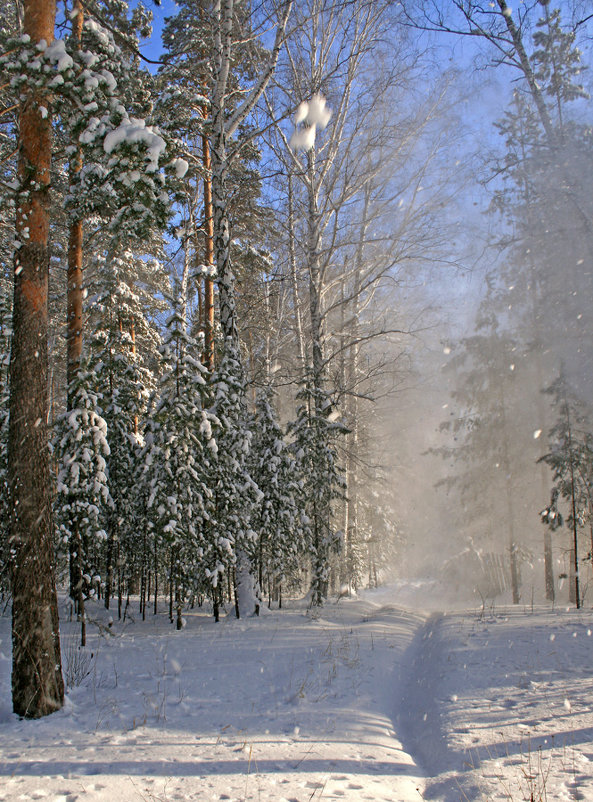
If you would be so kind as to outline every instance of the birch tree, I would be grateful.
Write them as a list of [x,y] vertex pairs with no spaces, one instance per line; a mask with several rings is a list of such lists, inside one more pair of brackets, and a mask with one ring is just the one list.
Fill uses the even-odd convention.
[[[349,540],[358,538],[357,508],[364,484],[356,481],[361,467],[359,428],[364,405],[386,389],[388,373],[404,337],[412,330],[395,288],[400,275],[420,269],[444,242],[434,223],[434,210],[450,193],[445,181],[439,192],[426,192],[430,171],[446,143],[430,129],[442,107],[446,86],[439,83],[433,93],[419,93],[420,78],[416,52],[396,25],[388,3],[330,3],[314,0],[300,5],[294,17],[298,24],[281,61],[269,98],[270,108],[279,108],[289,120],[275,127],[269,141],[286,174],[284,220],[286,243],[285,285],[289,286],[298,364],[289,377],[314,383],[313,399],[326,398],[312,414],[320,418],[330,404],[349,431],[337,448],[347,474],[349,491],[333,527],[342,531],[344,582],[347,574]],[[412,105],[416,112],[398,117],[392,109]],[[383,44],[391,36],[389,48]]]

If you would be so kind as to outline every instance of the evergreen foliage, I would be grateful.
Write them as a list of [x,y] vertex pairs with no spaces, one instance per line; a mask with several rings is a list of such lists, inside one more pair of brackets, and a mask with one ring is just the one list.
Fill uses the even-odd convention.
[[[569,390],[565,376],[561,374],[558,378],[546,391],[552,398],[553,408],[557,417],[549,432],[550,451],[539,460],[548,465],[552,471],[553,481],[550,503],[541,513],[542,521],[554,531],[565,524],[571,528],[580,529],[593,519],[593,435],[590,421],[584,406]],[[564,516],[559,506],[560,501],[568,505],[568,513]]]
[[[132,568],[125,565],[125,556],[138,555],[138,512],[130,514],[129,501],[134,498],[135,484],[135,469],[141,444],[140,425],[155,379],[142,354],[136,347],[135,330],[149,332],[153,343],[157,335],[145,319],[137,288],[128,283],[131,254],[127,252],[120,257],[114,256],[102,265],[102,290],[95,303],[98,317],[90,348],[90,357],[95,376],[97,394],[102,400],[103,415],[106,422],[110,452],[107,463],[112,503],[106,523],[107,538],[105,563],[105,602],[107,607],[114,587],[114,573],[116,561],[119,567],[119,583],[123,571]],[[122,555],[121,546],[123,542],[127,546]]]
[[226,570],[236,574],[236,603],[237,615],[250,615],[256,611],[260,595],[256,574],[258,538],[253,529],[255,508],[262,502],[262,494],[249,472],[248,460],[253,436],[248,428],[243,372],[235,344],[228,338],[218,367],[212,379],[213,393],[213,411],[220,425],[217,436],[218,457],[212,483],[214,497],[216,525],[211,531],[206,558],[206,574],[213,588],[218,588]]
[[310,540],[309,521],[302,512],[299,505],[304,479],[300,472],[300,467],[287,445],[273,406],[273,391],[269,387],[260,391],[257,397],[253,428],[254,434],[250,456],[251,474],[261,491],[262,497],[254,513],[253,526],[258,538],[257,551],[258,580],[262,593],[266,585],[270,590],[270,596],[274,594],[286,579],[294,581],[299,579],[301,555],[305,553]]
[[345,489],[342,472],[337,461],[336,438],[345,432],[344,426],[336,420],[331,399],[325,390],[316,389],[310,376],[305,381],[297,396],[299,404],[296,420],[288,427],[293,439],[292,448],[303,478],[299,499],[310,528],[310,533],[307,550],[311,561],[311,602],[313,606],[321,606],[327,597],[329,588],[330,558],[332,553],[339,549],[340,543],[332,521],[332,503],[343,496]]
[[[96,576],[101,564],[101,555],[106,537],[104,526],[111,504],[107,472],[107,463],[110,453],[107,437],[107,425],[100,413],[99,401],[94,388],[95,376],[88,371],[80,370],[70,390],[73,403],[72,409],[65,412],[58,421],[54,437],[54,456],[59,467],[55,505],[55,517],[60,539],[76,552],[72,555],[78,568],[78,576],[71,576],[71,591],[76,595],[82,591],[87,596],[94,592],[91,586],[91,578]],[[77,587],[84,577],[84,587]]]
[[217,421],[205,408],[207,395],[206,370],[199,361],[196,343],[187,332],[187,324],[177,309],[168,320],[165,338],[161,349],[162,363],[158,393],[146,432],[146,443],[143,454],[143,482],[145,486],[147,514],[154,551],[170,556],[171,575],[170,580],[175,586],[178,629],[181,625],[181,606],[190,598],[209,590],[205,572],[210,544],[206,533],[215,527],[213,493],[208,481],[216,469],[217,446],[213,434]]

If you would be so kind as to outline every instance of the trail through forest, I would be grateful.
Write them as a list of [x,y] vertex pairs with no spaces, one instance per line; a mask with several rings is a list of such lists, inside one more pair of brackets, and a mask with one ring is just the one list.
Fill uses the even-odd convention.
[[19,721],[10,710],[10,618],[0,618],[0,800],[289,800],[465,800],[580,799],[593,799],[592,612],[523,607],[475,608],[441,611],[437,595],[427,603],[428,586],[421,583],[369,591],[360,598],[329,602],[315,618],[299,602],[256,619],[238,621],[230,615],[217,625],[201,611],[188,611],[183,630],[176,632],[164,614],[141,621],[133,608],[125,623],[111,622],[107,612],[98,607],[90,610],[89,647],[82,653],[76,646],[76,623],[67,621],[67,607],[62,606],[64,669],[70,685],[65,709],[40,721]]

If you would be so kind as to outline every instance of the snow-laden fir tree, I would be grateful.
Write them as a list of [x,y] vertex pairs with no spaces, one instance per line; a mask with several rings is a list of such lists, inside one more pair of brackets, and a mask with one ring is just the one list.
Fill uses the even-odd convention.
[[300,502],[310,522],[310,537],[308,547],[311,564],[311,604],[316,607],[321,606],[328,594],[331,554],[340,548],[340,540],[333,523],[332,508],[333,501],[344,496],[345,489],[343,474],[338,463],[336,444],[336,439],[345,432],[344,426],[337,420],[331,399],[328,393],[316,386],[309,373],[297,396],[298,406],[296,420],[288,427],[293,438],[292,449],[299,464],[303,479],[300,497]]
[[70,570],[71,594],[77,606],[77,610],[81,623],[81,643],[85,646],[85,623],[84,600],[92,593],[91,580],[96,575],[100,555],[106,536],[103,526],[110,509],[111,501],[109,493],[106,461],[110,454],[107,438],[107,425],[100,413],[100,405],[93,388],[95,376],[81,369],[69,389],[72,407],[61,416],[56,427],[55,438],[55,453],[58,458],[58,477],[55,507],[55,518],[60,539],[69,546],[71,553]]
[[235,603],[237,617],[256,613],[261,603],[256,571],[257,559],[257,537],[253,529],[254,510],[261,501],[261,492],[250,475],[248,459],[252,437],[247,424],[243,372],[238,353],[231,338],[227,338],[221,360],[212,382],[214,396],[213,411],[220,424],[217,435],[218,455],[213,483],[216,525],[210,532],[206,559],[207,565],[206,572],[213,588],[218,588],[226,573],[236,578]]
[[251,473],[263,496],[254,513],[252,524],[257,536],[257,556],[258,580],[262,593],[267,586],[270,591],[270,596],[280,594],[285,579],[297,580],[299,574],[300,564],[310,539],[309,520],[299,506],[303,477],[299,475],[297,462],[287,445],[273,405],[273,390],[269,386],[258,393],[253,424],[253,439],[250,457]]
[[489,293],[480,307],[475,324],[477,332],[463,339],[445,367],[445,371],[454,371],[456,386],[452,394],[457,408],[441,425],[441,431],[450,433],[452,442],[434,451],[449,461],[453,460],[457,470],[449,472],[446,478],[438,483],[448,488],[458,486],[460,495],[460,512],[468,540],[473,543],[475,537],[478,548],[499,553],[506,551],[505,559],[508,563],[513,603],[519,604],[521,579],[520,565],[526,554],[524,546],[526,531],[518,527],[516,513],[519,506],[519,477],[513,476],[512,466],[528,455],[527,465],[533,464],[533,437],[524,437],[525,427],[520,424],[516,402],[517,385],[523,376],[525,354],[520,341],[513,338],[502,324],[504,318],[495,312],[497,284],[493,276],[488,276]]
[[167,322],[167,329],[161,351],[162,358],[161,375],[156,400],[145,434],[142,483],[145,489],[147,516],[153,551],[166,557],[170,569],[171,599],[176,609],[178,630],[182,625],[182,606],[189,597],[212,589],[206,574],[210,534],[215,527],[213,494],[209,481],[216,471],[217,446],[213,432],[217,421],[206,409],[206,370],[201,364],[197,344],[188,333],[185,319],[179,309],[175,309]]
[[[135,469],[140,444],[141,420],[151,392],[155,385],[153,373],[146,364],[146,351],[140,351],[137,346],[138,337],[143,332],[153,342],[159,337],[146,317],[143,302],[143,288],[132,280],[136,261],[130,252],[125,252],[120,256],[110,256],[100,267],[101,288],[93,310],[96,321],[91,342],[90,356],[95,376],[97,394],[101,400],[103,415],[107,424],[107,435],[110,451],[107,463],[112,503],[105,527],[107,534],[104,562],[105,604],[108,608],[114,588],[116,565],[118,569],[118,596],[120,609],[123,580],[131,578],[140,549],[136,541],[139,537],[138,524],[140,516],[136,503],[135,486]],[[126,565],[124,557],[129,558]]]
[[[571,531],[570,566],[570,600],[579,608],[582,602],[579,572],[579,530],[588,523],[591,534],[588,559],[593,559],[593,436],[590,422],[585,405],[570,392],[565,374],[561,372],[560,376],[545,392],[552,396],[553,407],[557,417],[555,425],[550,429],[549,436],[550,451],[539,459],[549,466],[553,474],[553,483],[549,505],[541,513],[542,522],[555,532],[566,522]],[[568,507],[567,515],[563,515],[559,508],[559,501]]]

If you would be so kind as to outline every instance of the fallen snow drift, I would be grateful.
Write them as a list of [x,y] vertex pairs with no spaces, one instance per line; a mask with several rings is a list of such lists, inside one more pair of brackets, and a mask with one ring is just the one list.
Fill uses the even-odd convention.
[[77,627],[62,611],[64,670],[72,683],[64,710],[40,721],[19,721],[10,711],[10,619],[0,618],[0,800],[219,800],[420,800],[531,799],[593,799],[593,652],[593,616],[587,611],[512,608],[431,613],[413,611],[411,589],[393,586],[357,598],[328,603],[314,619],[299,605],[241,622],[230,616],[217,625],[203,611],[186,612],[186,627],[177,633],[164,615],[120,622],[108,627],[105,610],[92,608],[87,650],[76,649]]

